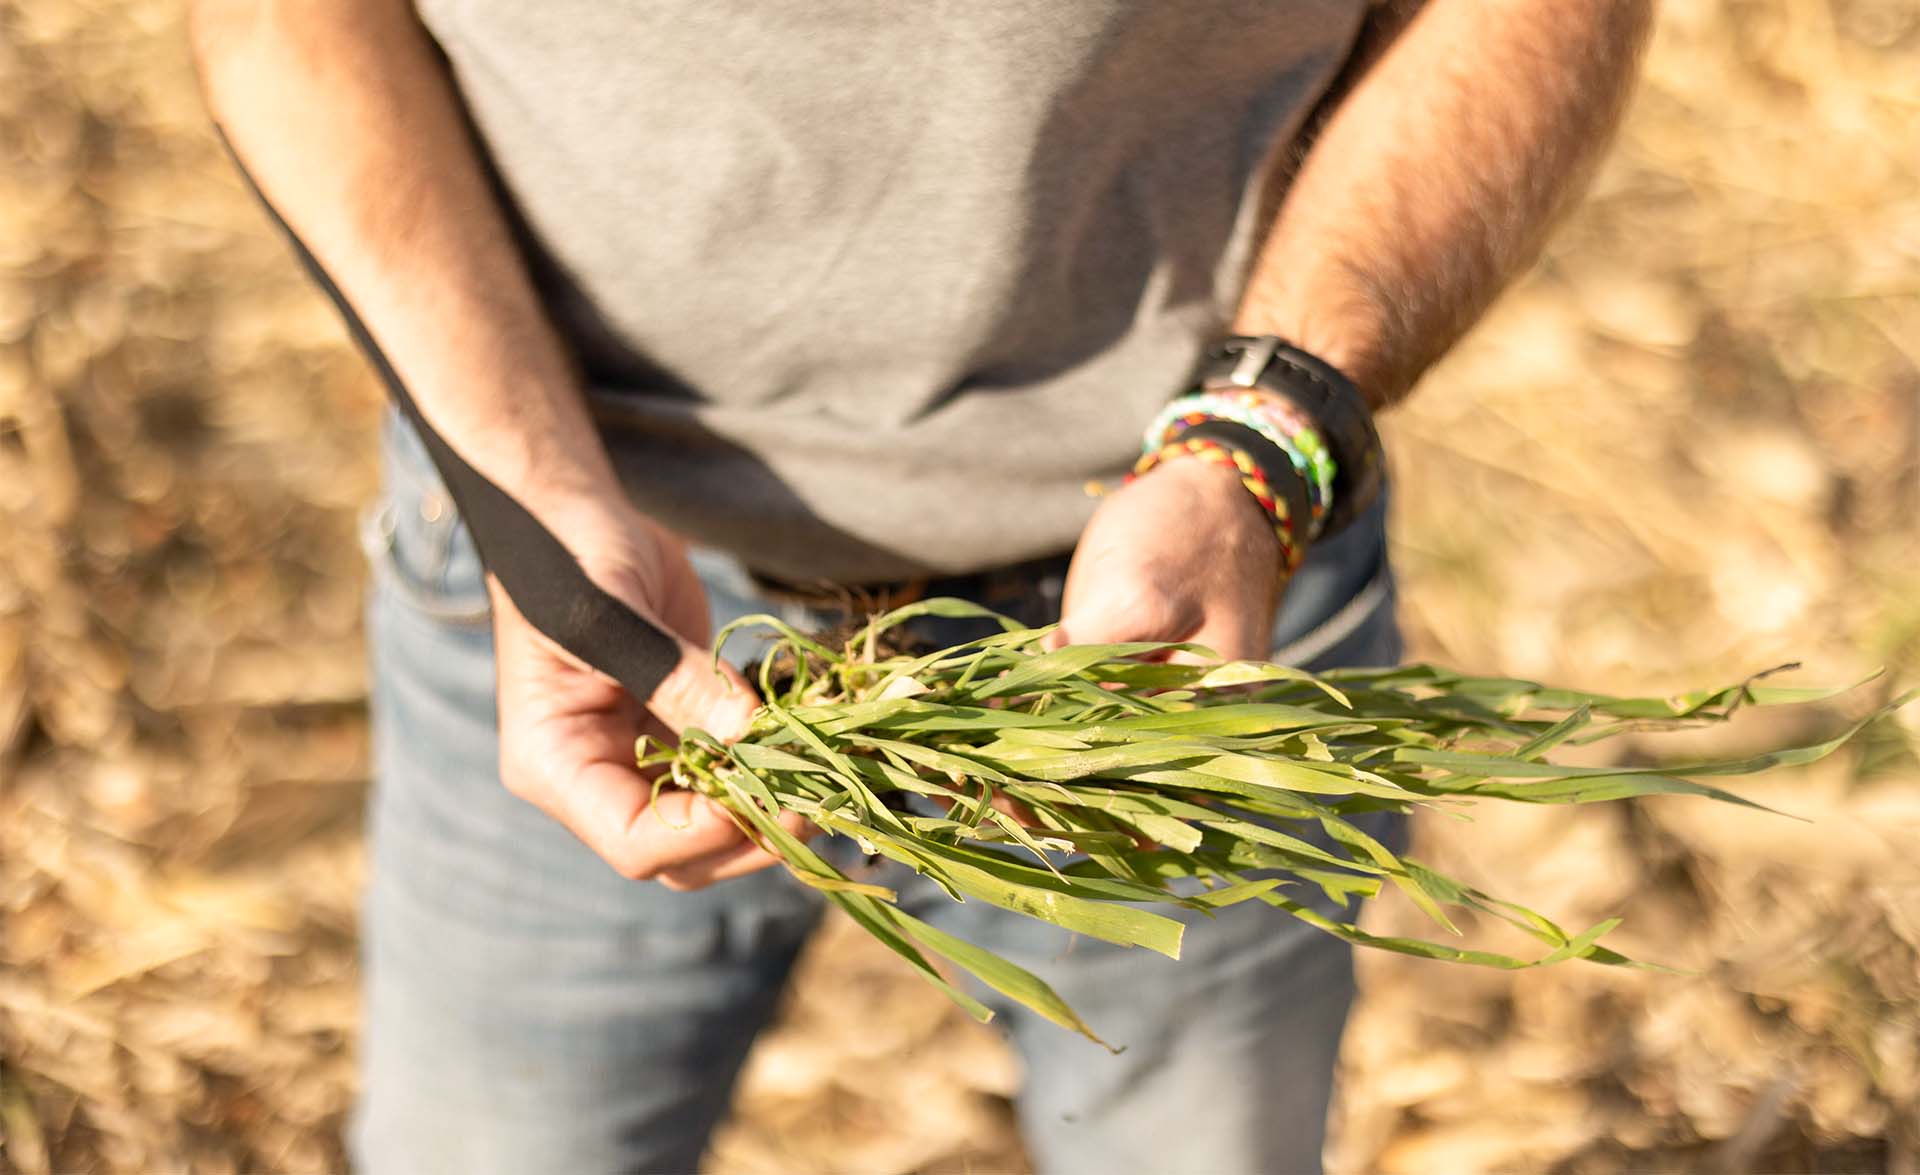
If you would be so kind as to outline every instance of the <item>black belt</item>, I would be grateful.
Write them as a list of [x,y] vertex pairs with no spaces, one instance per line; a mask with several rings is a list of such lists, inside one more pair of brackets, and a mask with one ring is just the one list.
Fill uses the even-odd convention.
[[932,597],[958,597],[991,607],[1024,598],[1036,581],[1052,576],[1064,578],[1071,561],[1070,553],[1059,553],[974,572],[853,584],[825,581],[799,583],[749,569],[748,574],[757,589],[772,599],[817,610],[857,615],[898,607]]

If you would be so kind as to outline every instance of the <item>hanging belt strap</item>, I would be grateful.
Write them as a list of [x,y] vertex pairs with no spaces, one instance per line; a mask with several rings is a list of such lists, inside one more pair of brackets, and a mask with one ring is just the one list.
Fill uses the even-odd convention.
[[462,459],[425,419],[396,372],[340,289],[255,183],[221,131],[221,137],[246,183],[292,246],[305,268],[338,309],[354,338],[386,386],[394,402],[414,426],[471,533],[482,561],[530,625],[581,661],[613,678],[643,703],[678,663],[681,653],[677,641],[592,581],[570,551],[525,507]]

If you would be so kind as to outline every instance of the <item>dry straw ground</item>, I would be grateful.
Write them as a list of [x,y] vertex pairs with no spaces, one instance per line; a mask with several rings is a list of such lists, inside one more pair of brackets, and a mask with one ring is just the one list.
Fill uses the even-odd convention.
[[[0,1140],[0,1171],[336,1170],[355,1042],[354,909],[366,759],[354,515],[375,490],[369,444],[379,402],[366,374],[222,163],[191,88],[173,0],[0,0]],[[1796,658],[1821,682],[1915,661],[1920,631],[1920,14],[1908,0],[1671,0],[1621,147],[1546,259],[1392,423],[1407,620],[1418,654],[1464,666],[1630,690],[1707,682]],[[1496,813],[1421,830],[1428,851],[1451,867],[1573,921],[1625,911],[1627,947],[1701,970],[1683,980],[1568,968],[1517,977],[1376,958],[1350,1038],[1335,1164],[1346,1171],[1920,1170],[1920,778],[1908,725],[1888,724],[1856,755],[1754,786],[1809,824],[1672,802],[1582,812]],[[1018,1073],[996,1043],[850,935],[831,932],[810,957],[785,1022],[760,1048],[710,1166],[726,1172],[1011,1170],[1023,1164],[1002,1100]],[[1763,724],[1718,736],[1744,746],[1793,732]]]

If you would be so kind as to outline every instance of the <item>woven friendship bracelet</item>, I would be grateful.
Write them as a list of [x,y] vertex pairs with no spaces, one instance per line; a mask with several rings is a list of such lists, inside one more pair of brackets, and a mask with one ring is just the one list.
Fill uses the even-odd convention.
[[1127,478],[1128,483],[1169,460],[1189,456],[1232,469],[1268,517],[1281,548],[1282,566],[1289,577],[1297,570],[1302,558],[1302,548],[1295,535],[1293,521],[1284,498],[1277,494],[1258,465],[1248,454],[1219,441],[1202,436],[1171,441],[1160,448],[1142,455]]
[[1253,407],[1252,413],[1235,412],[1230,405],[1216,404],[1207,409],[1188,412],[1172,421],[1163,436],[1164,440],[1177,439],[1193,428],[1212,422],[1233,422],[1256,432],[1282,453],[1307,485],[1312,513],[1314,537],[1318,536],[1331,501],[1333,470],[1330,456],[1316,431],[1297,408],[1280,399],[1261,396],[1269,401]]
[[1209,420],[1233,422],[1253,431],[1282,451],[1308,486],[1311,510],[1311,537],[1317,537],[1331,508],[1337,467],[1325,442],[1306,413],[1281,395],[1262,389],[1231,388],[1196,392],[1172,401],[1159,415],[1144,434],[1143,452],[1151,451],[1180,436],[1187,429]]
[[1385,479],[1384,455],[1368,400],[1341,370],[1276,336],[1229,336],[1209,348],[1194,374],[1194,385],[1202,391],[1256,389],[1272,392],[1303,410],[1322,438],[1334,464],[1333,497],[1316,538],[1336,532],[1364,513],[1377,500]]
[[1330,452],[1306,415],[1282,396],[1260,389],[1221,389],[1193,393],[1169,403],[1146,434],[1150,448],[1168,442],[1187,429],[1206,420],[1225,420],[1248,427],[1281,450],[1308,485],[1315,536],[1331,506],[1335,471]]

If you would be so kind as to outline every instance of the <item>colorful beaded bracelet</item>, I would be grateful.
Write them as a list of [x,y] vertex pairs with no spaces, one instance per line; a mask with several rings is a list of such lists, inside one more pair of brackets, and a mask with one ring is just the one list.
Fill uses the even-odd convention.
[[1295,536],[1293,522],[1284,498],[1276,493],[1257,463],[1246,453],[1211,438],[1193,437],[1174,440],[1155,450],[1142,455],[1127,478],[1130,482],[1169,460],[1184,456],[1190,456],[1232,469],[1268,517],[1281,548],[1283,568],[1289,577],[1296,571],[1302,559],[1303,549]]
[[1143,435],[1143,453],[1156,450],[1192,426],[1211,420],[1234,422],[1254,431],[1284,453],[1307,484],[1311,511],[1310,537],[1317,537],[1333,504],[1333,484],[1338,471],[1328,447],[1307,414],[1283,396],[1258,388],[1210,390],[1192,393],[1174,400],[1158,415]]

